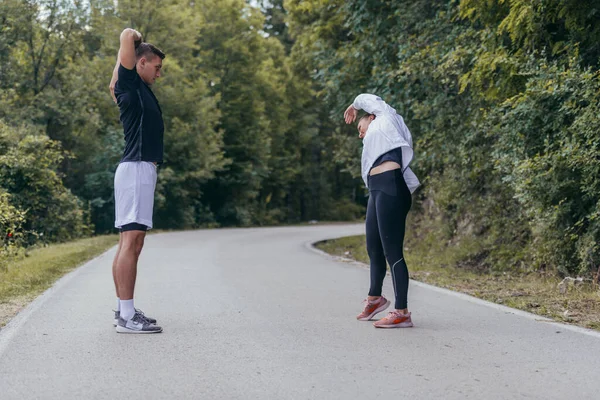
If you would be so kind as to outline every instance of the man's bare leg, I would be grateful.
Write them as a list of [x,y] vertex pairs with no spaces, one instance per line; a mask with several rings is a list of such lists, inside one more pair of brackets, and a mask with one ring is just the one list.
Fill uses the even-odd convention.
[[112,272],[116,295],[117,298],[114,319],[114,326],[116,326],[118,322],[118,319],[120,315],[120,299],[118,286],[117,273],[117,262],[121,250],[122,238],[120,233],[119,242],[112,266]]
[[116,271],[118,287],[118,292],[121,297],[120,304],[120,315],[117,324],[116,330],[120,333],[157,333],[162,332],[162,328],[155,325],[156,321],[146,317],[139,311],[135,309],[133,299],[137,273],[137,265],[140,254],[144,244],[144,240],[146,235],[146,231],[133,230],[129,231],[125,231],[121,233],[121,247],[116,264]]
[[116,270],[117,293],[119,294],[121,301],[128,300],[133,300],[137,271],[137,264],[144,242],[146,232],[142,231],[127,231],[121,233],[120,250],[115,264]]
[[115,287],[116,295],[117,299],[120,299],[118,287],[117,274],[117,260],[118,260],[121,249],[122,243],[122,234],[120,234],[118,247],[113,261],[112,268],[113,279]]

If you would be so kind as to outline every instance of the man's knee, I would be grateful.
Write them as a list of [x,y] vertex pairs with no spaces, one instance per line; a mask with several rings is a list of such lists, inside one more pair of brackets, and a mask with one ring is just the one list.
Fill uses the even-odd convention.
[[136,256],[139,257],[143,248],[144,244],[144,236],[141,236],[136,242],[136,246],[135,248],[136,252]]
[[122,233],[122,251],[134,252],[134,253],[138,258],[143,248],[146,233],[145,231],[127,231]]

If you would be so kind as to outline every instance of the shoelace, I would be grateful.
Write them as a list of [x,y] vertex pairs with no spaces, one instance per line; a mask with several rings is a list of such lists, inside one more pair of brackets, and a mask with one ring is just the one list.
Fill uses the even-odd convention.
[[387,318],[400,318],[407,317],[409,316],[401,313],[401,312],[394,310],[392,311],[390,311],[386,317]]
[[132,321],[144,324],[149,324],[149,322],[147,318],[146,318],[144,314],[136,310],[136,312],[132,318]]
[[[140,314],[144,316],[145,316],[145,313],[139,309],[135,308],[135,310],[134,308],[135,312]],[[119,310],[113,310],[113,312],[117,313],[121,313],[120,312]]]
[[378,303],[371,303],[367,300],[369,299],[365,299],[364,298],[363,303],[365,309],[369,306],[371,305],[374,306]]

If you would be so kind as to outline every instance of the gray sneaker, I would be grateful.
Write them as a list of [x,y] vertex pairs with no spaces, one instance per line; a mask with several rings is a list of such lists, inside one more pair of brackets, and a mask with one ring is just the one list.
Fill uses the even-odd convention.
[[[136,312],[141,314],[147,319],[149,323],[154,324],[158,323],[157,322],[157,320],[153,318],[145,316],[145,315],[141,310],[137,309],[135,309]],[[118,321],[120,317],[120,311],[114,311],[114,317],[113,326],[117,327],[116,326],[118,325]]]
[[120,317],[119,317],[117,326],[116,327],[116,332],[119,333],[148,334],[146,333],[158,333],[162,332],[162,327],[151,324],[148,320],[142,313],[136,312],[132,318],[127,321]]

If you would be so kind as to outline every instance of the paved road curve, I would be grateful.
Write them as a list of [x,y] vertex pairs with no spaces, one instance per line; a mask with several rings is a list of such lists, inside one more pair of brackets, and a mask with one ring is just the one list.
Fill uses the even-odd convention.
[[[375,330],[371,324],[354,320],[368,286],[368,270],[352,264],[339,262],[311,251],[305,244],[325,238],[362,233],[362,225],[325,226],[195,231],[152,235],[148,237],[140,268],[136,305],[158,319],[165,331],[158,335],[118,335],[112,326],[113,295],[110,268],[114,249],[71,274],[24,311],[0,335],[0,399],[322,399],[599,399],[600,337],[518,315],[452,294],[412,284],[409,299],[416,328],[400,330]],[[393,294],[388,277],[384,293]]]

